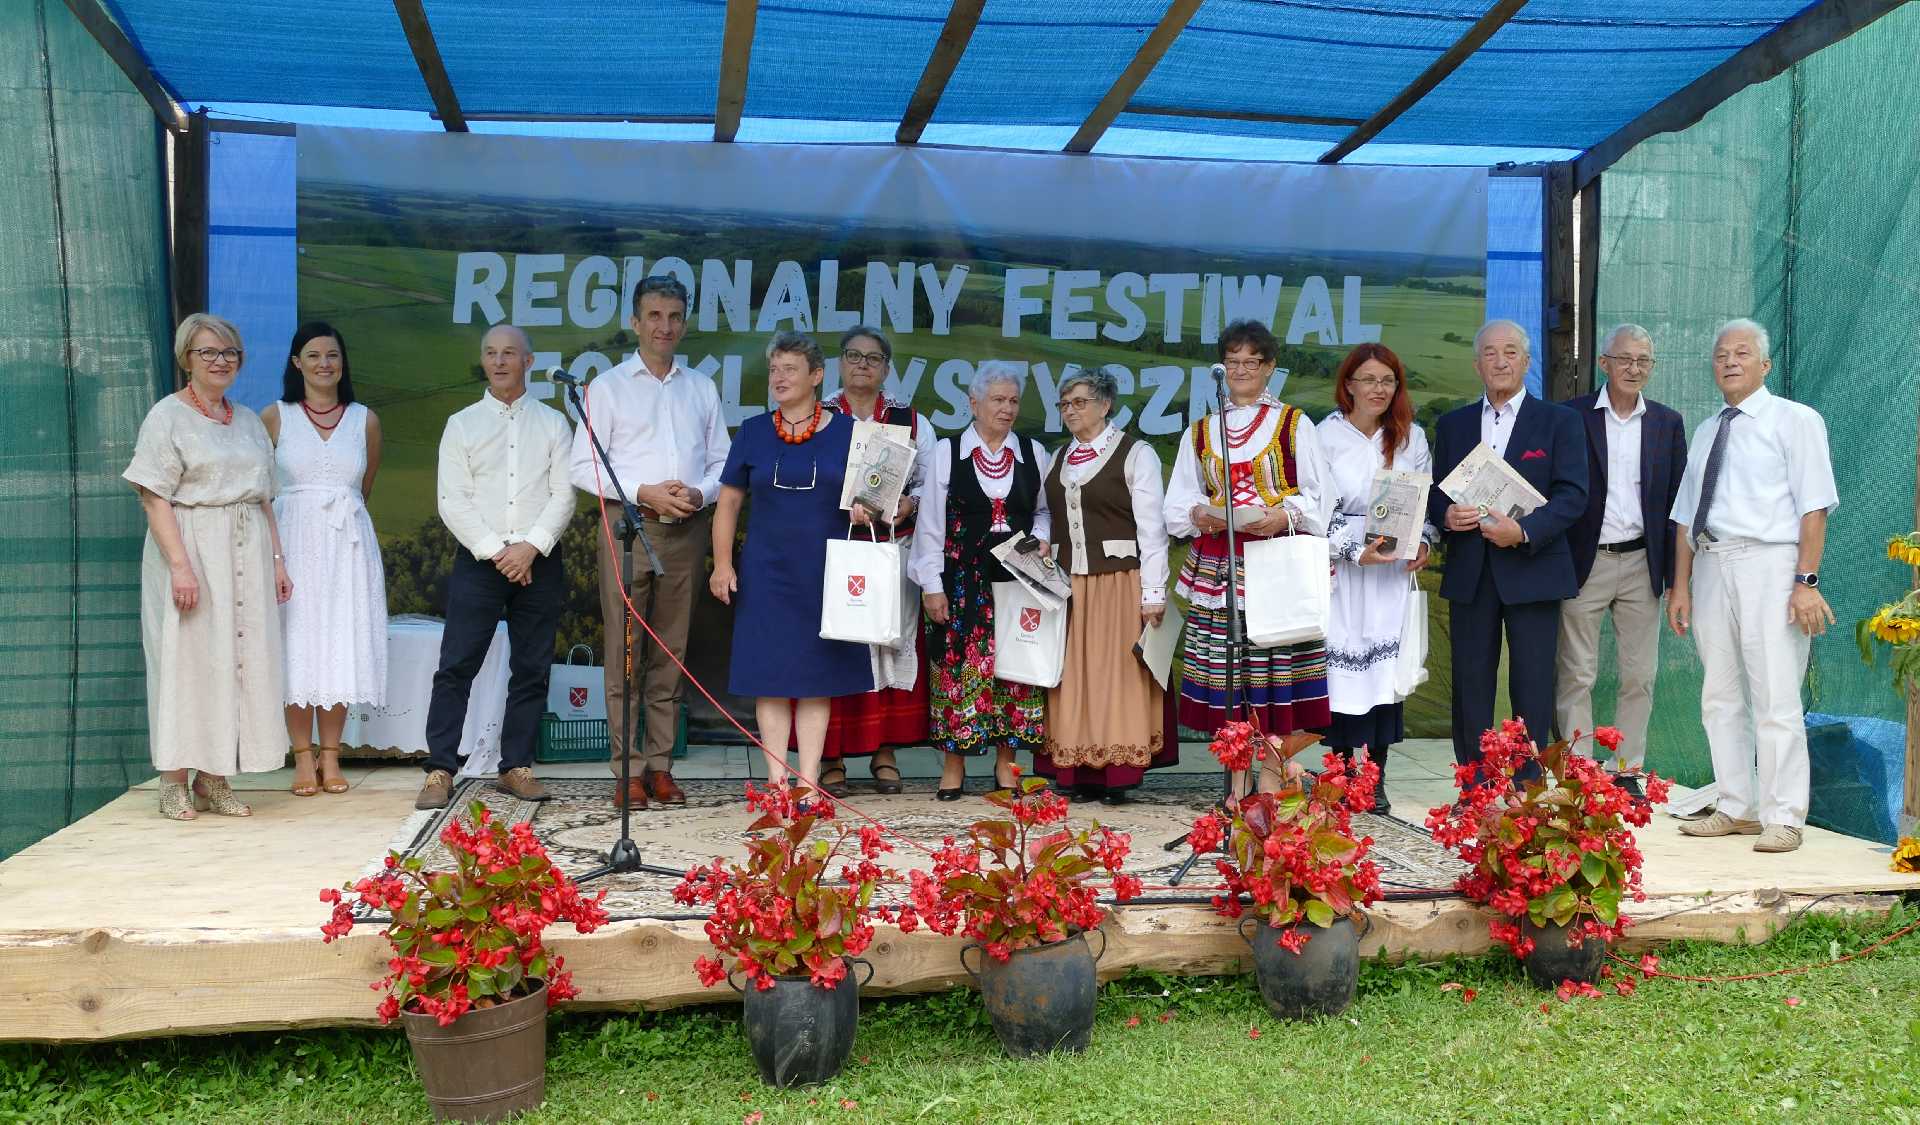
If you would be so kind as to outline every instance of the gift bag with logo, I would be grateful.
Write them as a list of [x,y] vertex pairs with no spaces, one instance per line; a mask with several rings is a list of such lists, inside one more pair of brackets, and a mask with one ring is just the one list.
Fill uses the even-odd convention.
[[[577,644],[569,650],[566,662],[552,665],[546,710],[562,720],[604,720],[606,716],[603,668],[595,662],[593,650],[585,644]],[[584,652],[586,656],[586,664],[575,663],[575,655]]]
[[1426,666],[1429,644],[1428,599],[1414,575],[1411,590],[1407,598],[1401,634],[1401,644],[1394,671],[1394,690],[1397,699],[1404,700],[1429,678]]
[[1291,535],[1262,540],[1249,540],[1244,543],[1246,636],[1254,646],[1263,648],[1302,643],[1325,638],[1331,611],[1331,582],[1329,546],[1326,538],[1304,535]]
[[1067,608],[1064,603],[1055,608],[1048,608],[1036,595],[1019,581],[993,583],[994,615],[994,675],[996,679],[1046,688],[1057,687],[1063,675]]
[[901,640],[905,627],[901,586],[903,571],[902,549],[896,542],[874,542],[848,539],[828,541],[819,633],[820,638],[872,645],[893,646]]

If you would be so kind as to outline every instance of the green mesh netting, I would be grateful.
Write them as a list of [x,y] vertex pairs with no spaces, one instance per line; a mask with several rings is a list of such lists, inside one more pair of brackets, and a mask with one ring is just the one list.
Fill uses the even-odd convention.
[[[1906,711],[1884,668],[1864,668],[1852,640],[1853,624],[1902,592],[1909,572],[1884,558],[1887,537],[1913,528],[1916,416],[1920,401],[1920,146],[1915,143],[1920,90],[1886,77],[1907,72],[1920,54],[1920,10],[1908,7],[1720,106],[1692,129],[1644,142],[1603,177],[1598,326],[1632,320],[1652,331],[1660,363],[1650,394],[1682,411],[1690,430],[1721,405],[1707,362],[1716,325],[1733,316],[1753,316],[1773,331],[1775,364],[1769,389],[1814,406],[1828,424],[1841,505],[1830,521],[1822,584],[1840,624],[1815,642],[1805,693],[1808,710],[1852,723],[1855,758],[1889,751]],[[1692,785],[1712,779],[1698,708],[1700,669],[1692,643],[1664,634],[1649,764]],[[1867,835],[1883,835],[1888,795],[1897,798],[1901,775],[1845,777],[1845,752],[1823,757],[1816,747],[1814,818]],[[1596,689],[1596,711],[1611,716],[1613,683],[1607,678]],[[1601,667],[1613,667],[1610,636]],[[1848,739],[1828,729],[1822,744]]]
[[120,479],[138,426],[167,367],[162,180],[154,114],[58,0],[21,0],[0,5],[0,227],[0,351],[9,401],[0,415],[0,520],[8,545],[0,558],[0,857],[10,854],[100,806],[149,773],[138,608],[138,560],[144,525],[132,492]]

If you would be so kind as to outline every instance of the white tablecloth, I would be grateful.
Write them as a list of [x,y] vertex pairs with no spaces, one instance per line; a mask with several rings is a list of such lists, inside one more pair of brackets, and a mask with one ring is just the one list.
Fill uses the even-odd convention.
[[[346,745],[424,754],[427,750],[426,723],[434,675],[438,667],[444,622],[438,618],[406,615],[389,619],[386,704],[377,708],[361,705],[352,706],[342,741]],[[500,736],[509,683],[507,627],[503,621],[497,625],[487,656],[473,683],[459,751],[463,760],[462,775],[496,773],[500,758]]]

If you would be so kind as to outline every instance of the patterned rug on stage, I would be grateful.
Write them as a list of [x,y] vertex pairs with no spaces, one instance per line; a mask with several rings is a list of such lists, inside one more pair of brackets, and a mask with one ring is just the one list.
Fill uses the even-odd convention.
[[[532,817],[537,833],[560,868],[575,876],[599,865],[618,836],[620,815],[606,780],[545,780],[553,798],[538,806],[493,790],[489,779],[462,779],[447,810],[412,816],[391,845],[396,852],[423,857],[429,868],[451,866],[438,836],[445,819],[477,797],[510,822]],[[680,780],[689,802],[683,807],[635,810],[631,832],[645,862],[681,871],[719,856],[744,857],[743,832],[751,821],[743,801],[741,780]],[[1150,778],[1126,805],[1074,804],[1070,824],[1094,821],[1131,835],[1135,845],[1126,867],[1151,887],[1165,887],[1187,853],[1164,850],[1163,844],[1181,835],[1219,795],[1219,779],[1206,774]],[[1422,829],[1390,816],[1356,815],[1355,832],[1374,837],[1372,853],[1388,895],[1447,890],[1464,868]],[[855,791],[847,800],[899,833],[930,847],[997,811],[976,797],[946,804],[932,800],[933,782],[907,782],[907,792],[889,797]],[[614,919],[686,915],[690,909],[672,901],[673,879],[646,873],[604,877],[593,885],[608,890],[607,907]],[[1212,893],[1219,880],[1209,861],[1202,861],[1180,887],[1149,891],[1140,902],[1179,901]],[[898,869],[929,866],[927,854],[897,839],[885,862]]]

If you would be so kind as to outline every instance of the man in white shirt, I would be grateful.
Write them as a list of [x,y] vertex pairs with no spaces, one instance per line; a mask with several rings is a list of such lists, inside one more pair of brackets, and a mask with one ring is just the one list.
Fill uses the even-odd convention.
[[[1613,757],[1620,784],[1638,798],[1658,662],[1660,601],[1673,576],[1675,530],[1669,517],[1686,463],[1685,425],[1680,413],[1644,394],[1655,365],[1653,340],[1644,328],[1623,323],[1606,337],[1598,363],[1606,378],[1605,387],[1568,403],[1582,419],[1587,433],[1589,493],[1585,512],[1567,531],[1580,595],[1561,604],[1555,715],[1561,737],[1590,736],[1594,729],[1592,690],[1598,676],[1601,619],[1611,616],[1617,643],[1617,692],[1614,724],[1622,735]],[[1591,753],[1595,744],[1586,740],[1578,749]]]
[[1809,762],[1801,694],[1812,639],[1836,619],[1817,587],[1827,521],[1838,500],[1824,421],[1811,407],[1772,395],[1763,383],[1772,366],[1768,331],[1749,319],[1726,323],[1716,335],[1712,368],[1726,406],[1698,427],[1672,517],[1678,526],[1675,584],[1669,596],[1668,620],[1676,635],[1693,634],[1703,667],[1701,715],[1711,751],[1718,797],[1714,814],[1680,827],[1689,836],[1759,835],[1754,851],[1787,853],[1799,847],[1809,802]]
[[[631,769],[631,781],[615,800],[641,809],[654,802],[680,806],[686,799],[670,773],[681,688],[679,661],[684,659],[696,591],[704,585],[703,562],[709,539],[709,518],[730,444],[717,388],[707,375],[679,364],[675,351],[687,330],[688,290],[672,276],[649,276],[636,287],[631,325],[638,339],[637,353],[592,380],[585,392],[586,416],[574,437],[570,470],[573,485],[602,500],[608,520],[616,526],[623,513],[611,481],[596,457],[588,427],[600,440],[619,480],[643,514],[645,529],[666,574],[656,580],[636,546],[634,570],[624,585],[636,611],[646,613],[649,585],[654,583],[654,607],[646,622],[673,658],[654,652],[627,714],[645,749]],[[605,535],[596,535],[605,639],[605,698],[609,720],[611,770],[618,779],[623,755],[629,753],[627,731],[618,729],[626,694],[621,559],[608,548]],[[636,666],[647,635],[634,628]]]
[[500,738],[501,760],[495,788],[526,800],[543,801],[548,795],[531,771],[548,688],[555,636],[565,596],[565,577],[558,544],[576,506],[567,471],[572,436],[565,416],[526,394],[533,351],[522,329],[499,324],[484,336],[480,357],[489,388],[479,401],[449,417],[440,443],[437,482],[439,516],[460,544],[448,583],[446,624],[428,712],[426,780],[416,799],[416,809],[443,809],[450,799],[471,688],[504,614],[508,625],[510,682]]

